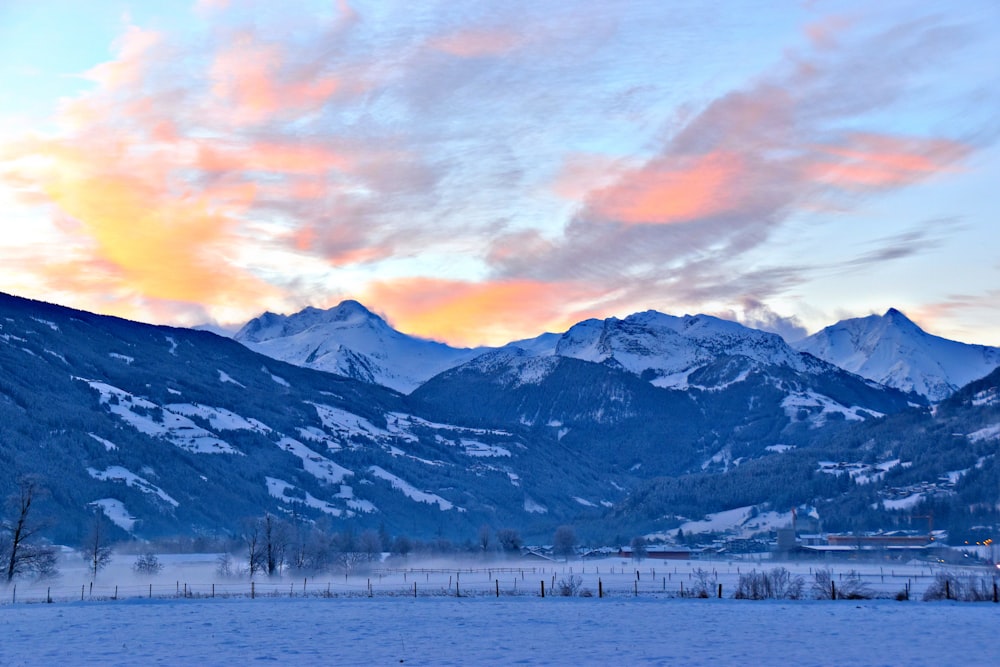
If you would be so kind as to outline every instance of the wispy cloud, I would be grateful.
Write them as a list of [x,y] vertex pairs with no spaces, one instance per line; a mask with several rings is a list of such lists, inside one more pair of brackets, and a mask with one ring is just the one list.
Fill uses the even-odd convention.
[[[794,332],[800,324],[781,320],[768,303],[808,281],[817,264],[786,257],[759,259],[789,223],[822,209],[847,214],[871,198],[962,172],[983,142],[975,127],[948,124],[946,114],[904,124],[890,118],[920,104],[925,76],[967,41],[969,32],[938,17],[872,24],[859,17],[838,15],[804,24],[769,68],[711,61],[704,50],[725,19],[706,10],[653,3],[508,3],[454,12],[450,2],[399,11],[362,3],[305,3],[279,15],[268,4],[199,0],[191,10],[198,28],[187,32],[125,24],[109,61],[80,68],[92,89],[63,99],[54,117],[34,135],[0,142],[0,176],[8,193],[36,214],[66,255],[32,271],[44,290],[87,295],[105,311],[137,316],[237,318],[350,296],[364,298],[409,332],[469,343],[563,328],[583,317],[653,308],[729,312],[777,331]],[[891,233],[835,265],[848,271],[915,256],[933,245],[933,233],[912,229],[909,236]],[[38,250],[23,249],[8,259],[29,266]],[[296,277],[296,267],[307,264],[311,278]]]

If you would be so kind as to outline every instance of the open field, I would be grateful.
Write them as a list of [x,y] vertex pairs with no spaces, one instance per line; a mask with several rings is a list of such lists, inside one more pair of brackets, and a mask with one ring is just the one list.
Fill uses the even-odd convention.
[[721,584],[723,597],[731,597],[742,574],[782,567],[805,579],[804,597],[810,597],[816,569],[830,568],[835,586],[854,573],[874,597],[892,598],[909,588],[910,600],[920,600],[939,572],[998,578],[1000,571],[983,566],[959,567],[929,563],[772,561],[767,559],[664,561],[646,559],[639,562],[618,558],[565,562],[487,561],[471,559],[460,561],[389,561],[351,574],[277,577],[223,577],[218,574],[214,554],[160,555],[164,570],[154,577],[139,577],[130,570],[135,556],[119,556],[94,580],[79,559],[64,556],[58,579],[36,582],[20,581],[15,588],[0,589],[0,605],[21,602],[183,597],[246,597],[457,596],[541,596],[543,584],[549,597],[562,583],[578,577],[576,591],[609,597],[646,597],[669,598],[692,596],[700,584],[711,583],[710,597],[716,597]]
[[[163,556],[165,570],[152,580],[135,577],[122,556],[90,586],[82,566],[66,562],[59,580],[7,588],[0,609],[0,665],[100,664],[105,665],[226,665],[257,661],[297,664],[383,665],[552,664],[790,665],[943,665],[978,661],[994,652],[1000,604],[918,601],[939,568],[926,564],[833,564],[835,581],[853,568],[881,600],[744,601],[730,599],[741,572],[784,566],[806,578],[806,597],[816,564],[728,561],[631,562],[618,559],[568,563],[413,563],[411,567],[381,568],[364,574],[271,580],[220,579],[212,556]],[[701,569],[723,587],[724,600],[680,598],[681,583],[689,593]],[[593,597],[554,597],[552,586],[577,575],[580,579],[577,593],[588,588]],[[908,583],[912,586],[912,601],[889,600]],[[544,580],[548,596],[540,597]]]
[[1000,608],[990,603],[926,603],[885,601],[794,602],[672,599],[648,597],[603,599],[519,597],[491,598],[382,598],[285,598],[173,599],[4,605],[0,610],[0,663],[6,667],[61,664],[142,665],[226,665],[260,661],[288,664],[388,665],[553,664],[789,665],[941,665],[980,662],[994,653]]

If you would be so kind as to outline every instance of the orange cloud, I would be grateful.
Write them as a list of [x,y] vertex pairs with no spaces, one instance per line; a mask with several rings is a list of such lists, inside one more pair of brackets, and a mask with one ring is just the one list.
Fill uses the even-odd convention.
[[251,184],[197,193],[169,193],[129,174],[95,169],[93,163],[74,149],[53,146],[48,154],[54,166],[42,183],[43,190],[61,211],[77,221],[94,243],[96,256],[116,267],[134,290],[150,298],[199,303],[217,303],[233,300],[251,300],[272,290],[259,280],[237,270],[220,257],[226,252],[234,214],[244,210],[253,199],[254,189]]
[[330,169],[345,170],[351,166],[352,160],[347,155],[319,146],[301,144],[257,142],[242,146],[224,145],[204,141],[198,146],[195,166],[208,172],[230,172],[259,171],[286,174],[319,174]]
[[967,155],[972,150],[967,145],[946,139],[906,137],[871,134],[854,134],[846,146],[823,145],[817,149],[828,157],[809,167],[809,174],[813,180],[837,185],[845,188],[872,189],[895,187],[909,184],[949,169],[951,164]]
[[718,150],[705,155],[676,157],[670,156],[655,160],[639,170],[625,176],[615,185],[597,192],[591,204],[595,213],[602,217],[629,224],[668,224],[688,221],[733,210],[740,204],[740,179],[745,171],[742,157],[737,154]]
[[414,278],[374,283],[366,289],[363,298],[388,313],[395,327],[412,334],[460,345],[503,344],[519,338],[534,336],[546,330],[562,331],[578,321],[579,304],[594,292],[594,288],[572,283],[550,283],[528,280],[515,280],[477,283],[431,278]]

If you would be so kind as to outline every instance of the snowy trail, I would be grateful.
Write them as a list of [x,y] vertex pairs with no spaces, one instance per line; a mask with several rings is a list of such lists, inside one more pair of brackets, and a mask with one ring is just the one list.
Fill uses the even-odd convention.
[[0,610],[0,664],[6,667],[59,664],[144,665],[227,665],[261,661],[295,665],[621,664],[720,665],[942,665],[959,655],[986,656],[993,652],[1000,608],[990,603],[926,603],[883,601],[837,601],[757,602],[728,600],[532,598],[481,598],[297,598],[165,600],[4,605]]

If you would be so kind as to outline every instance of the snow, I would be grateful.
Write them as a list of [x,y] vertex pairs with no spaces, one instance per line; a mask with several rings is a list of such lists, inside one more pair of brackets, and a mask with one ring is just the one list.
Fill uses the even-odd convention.
[[279,439],[278,446],[300,459],[304,470],[318,479],[329,484],[338,484],[343,481],[345,477],[353,475],[352,471],[341,466],[315,452],[302,443],[286,436]]
[[266,374],[276,383],[282,386],[287,388],[291,386],[289,382],[283,378],[272,373],[265,367],[262,367],[261,371]]
[[535,501],[529,497],[525,497],[523,508],[526,512],[533,513],[543,514],[548,512],[548,509],[544,506]]
[[392,487],[414,501],[429,504],[437,504],[442,511],[456,509],[460,512],[465,512],[464,508],[456,507],[452,503],[441,497],[435,494],[422,491],[417,489],[407,482],[378,466],[372,466],[367,469],[371,474],[378,478],[389,482]]
[[784,453],[796,448],[792,445],[777,444],[769,446],[765,447],[766,452],[767,451],[779,453]]
[[[918,493],[903,498],[895,499],[889,499],[881,501],[886,510],[894,510],[911,509],[917,506],[924,498],[924,494]],[[877,508],[877,503],[873,506]]]
[[108,355],[109,357],[123,362],[130,365],[135,361],[134,357],[127,355],[112,352]]
[[572,499],[579,504],[588,507],[598,507],[595,504],[583,498],[577,496],[573,496]]
[[161,489],[142,477],[133,473],[122,466],[110,466],[102,471],[91,467],[87,468],[88,474],[93,478],[102,481],[122,482],[128,487],[133,487],[142,492],[156,496],[174,507],[178,507],[179,503]]
[[943,400],[958,388],[993,371],[1000,363],[1000,348],[967,344],[928,334],[898,311],[891,309],[882,316],[875,315],[841,321],[794,344],[796,348],[868,379],[906,391],[913,391],[935,401]]
[[246,430],[261,433],[268,433],[273,430],[258,420],[252,418],[246,419],[226,409],[195,404],[168,404],[163,408],[174,413],[192,417],[199,417],[208,421],[212,428],[221,431],[227,431]]
[[223,383],[228,383],[233,384],[245,389],[246,387],[241,383],[234,379],[222,370],[217,369],[219,377],[219,381]]
[[[492,597],[491,582],[482,581],[484,592],[473,597],[446,595],[447,577],[435,596],[406,597],[407,586],[392,584],[397,593],[365,597],[365,578],[333,579],[334,598],[300,596],[301,582],[258,582],[258,597],[174,598],[175,580],[188,582],[191,572],[163,558],[168,570],[152,587],[167,598],[145,599],[149,584],[139,581],[117,600],[79,601],[80,586],[71,587],[78,599],[47,604],[11,604],[8,596],[0,607],[4,638],[0,646],[0,664],[10,667],[49,664],[99,664],[126,667],[160,664],[230,665],[251,663],[364,665],[619,664],[713,666],[742,665],[900,665],[938,667],[959,655],[986,658],[995,651],[997,614],[995,604],[876,601],[758,601],[677,599],[644,592],[601,598],[538,597],[537,586],[550,574],[529,574],[516,596],[511,594],[512,581],[501,580],[501,598]],[[218,589],[246,591],[249,583],[234,581]],[[326,582],[309,580],[308,584],[317,594]],[[113,590],[99,584],[95,587],[110,598]],[[195,589],[207,595],[207,584]]]
[[856,406],[844,406],[830,398],[812,391],[792,392],[783,399],[781,406],[790,419],[797,420],[799,411],[805,409],[808,413],[808,418],[816,428],[823,425],[831,414],[840,414],[850,421],[863,421],[866,415],[881,417],[882,413]]
[[994,424],[968,434],[968,439],[972,442],[976,442],[984,440],[989,440],[1000,439],[1000,424]]
[[288,316],[266,313],[247,323],[233,338],[256,352],[290,363],[382,385],[408,394],[435,375],[471,359],[486,349],[455,349],[445,344],[407,335],[393,329],[381,318],[354,301],[347,301],[327,310],[308,308]]
[[49,327],[52,331],[59,332],[60,330],[57,324],[51,321],[32,316],[31,319],[39,323]]
[[[128,511],[122,502],[116,499],[108,498],[94,501],[88,504],[98,507],[110,521],[124,530],[130,532],[134,526],[136,520]],[[1,660],[0,664],[9,664]]]
[[366,419],[342,409],[315,403],[308,403],[315,408],[324,427],[333,431],[339,435],[347,437],[355,435],[364,435],[376,439],[384,438],[391,436],[388,432],[376,426]]
[[88,433],[89,436],[95,440],[103,445],[107,451],[114,451],[118,449],[117,445],[110,441],[100,437],[92,433]]
[[[320,499],[316,498],[307,492],[297,490],[295,486],[283,480],[267,476],[265,480],[269,495],[287,504],[292,503],[303,504],[338,518],[346,513],[344,511]],[[352,512],[347,512],[347,516],[353,516]]]
[[[107,405],[109,411],[144,434],[155,437],[160,437],[183,449],[196,453],[243,454],[212,433],[198,426],[185,416],[162,408],[149,400],[135,396],[121,389],[105,383],[81,378],[74,378],[87,384],[100,393],[100,402]],[[150,411],[162,410],[162,421],[155,420],[150,414]]]

